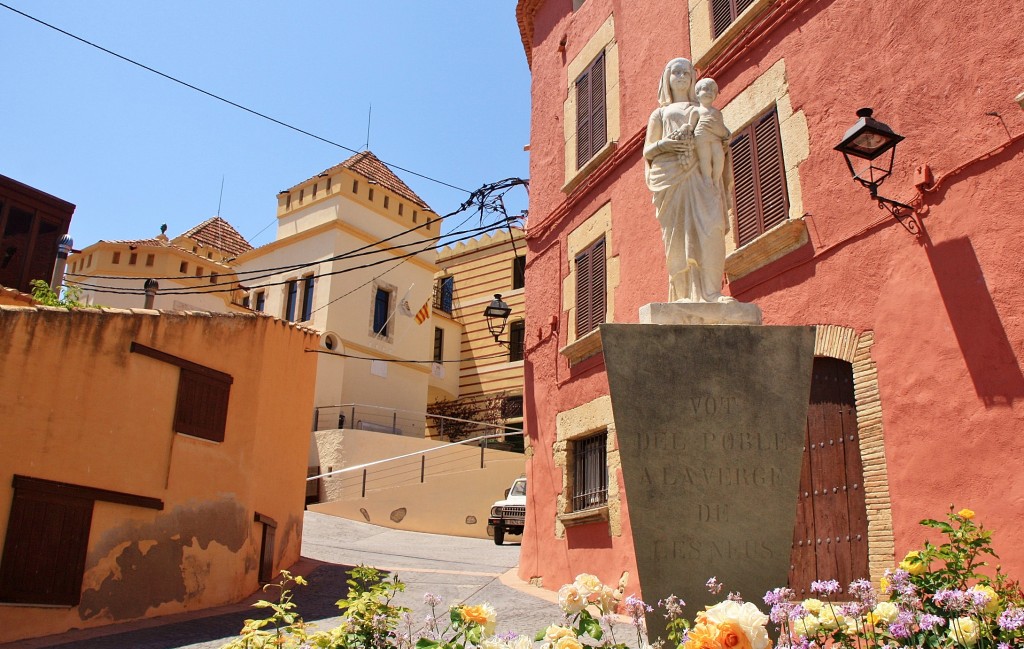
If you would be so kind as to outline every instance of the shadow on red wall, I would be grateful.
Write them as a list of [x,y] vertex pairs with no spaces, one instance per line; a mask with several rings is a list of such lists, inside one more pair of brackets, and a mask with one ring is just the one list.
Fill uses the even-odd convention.
[[933,244],[924,232],[924,247],[955,335],[977,394],[987,408],[1012,405],[1015,399],[1024,398],[1024,377],[985,281],[984,275],[971,241],[967,238],[958,238]]

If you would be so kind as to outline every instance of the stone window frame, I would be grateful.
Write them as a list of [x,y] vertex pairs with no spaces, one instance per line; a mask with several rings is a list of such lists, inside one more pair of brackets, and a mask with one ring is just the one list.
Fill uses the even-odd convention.
[[[607,520],[609,536],[622,536],[622,506],[620,482],[621,463],[610,397],[606,395],[558,414],[556,420],[556,438],[552,450],[555,467],[562,469],[561,490],[556,502],[556,517],[554,529],[556,538],[565,538],[566,527]],[[572,500],[574,472],[572,446],[573,442],[589,437],[606,430],[606,458],[608,474],[608,486],[607,501],[605,505],[576,512],[572,512]]]
[[619,284],[620,272],[619,258],[613,244],[612,215],[611,202],[606,202],[588,218],[567,235],[566,244],[566,256],[568,271],[562,282],[562,310],[566,315],[566,345],[560,349],[560,353],[567,358],[571,366],[601,351],[600,328],[595,329],[581,337],[577,337],[575,328],[577,299],[576,294],[577,273],[574,259],[582,252],[603,236],[605,240],[606,303],[605,322],[614,322],[615,304],[614,295]]
[[689,39],[693,63],[699,69],[704,69],[753,22],[769,8],[781,0],[756,0],[739,14],[719,36],[715,37],[711,12],[712,0],[690,0],[688,13]]
[[885,447],[882,406],[878,384],[877,366],[872,356],[874,331],[858,332],[854,329],[837,325],[816,325],[815,356],[830,357],[846,361],[852,364],[855,401],[857,412],[857,428],[863,471],[865,503],[868,527],[868,559],[870,580],[875,584],[895,561],[895,546]]
[[777,112],[789,210],[787,219],[738,249],[735,237],[732,233],[726,236],[726,259],[725,270],[729,281],[734,281],[774,261],[806,244],[809,238],[805,221],[800,178],[800,167],[809,157],[809,131],[806,116],[802,110],[794,112],[788,86],[785,59],[780,59],[722,108],[725,123],[734,133],[738,133],[774,106]]
[[[619,64],[618,44],[615,39],[614,14],[610,14],[603,24],[594,33],[576,56],[566,66],[566,88],[563,106],[565,180],[562,191],[569,194],[588,175],[610,156],[614,150],[620,137]],[[577,116],[576,81],[603,52],[605,56],[605,73],[606,143],[581,167],[577,169]]]

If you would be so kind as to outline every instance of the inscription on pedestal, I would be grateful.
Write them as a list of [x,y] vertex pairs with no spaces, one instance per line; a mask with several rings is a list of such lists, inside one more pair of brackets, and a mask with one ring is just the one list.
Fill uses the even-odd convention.
[[[602,325],[601,332],[641,588],[644,599],[653,602],[675,593],[689,603],[691,612],[721,599],[706,592],[702,584],[711,576],[756,603],[769,588],[785,585],[788,572],[813,357],[814,329],[809,327],[787,327],[691,325]],[[649,615],[652,639],[659,634],[661,620]]]

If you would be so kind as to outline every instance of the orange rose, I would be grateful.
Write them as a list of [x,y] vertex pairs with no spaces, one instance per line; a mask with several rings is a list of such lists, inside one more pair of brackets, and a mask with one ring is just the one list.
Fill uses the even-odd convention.
[[719,628],[712,624],[698,623],[689,631],[688,639],[684,646],[684,649],[723,649],[720,639],[720,635]]
[[725,649],[752,649],[751,644],[749,640],[739,625],[733,622],[725,622],[719,625],[719,640]]

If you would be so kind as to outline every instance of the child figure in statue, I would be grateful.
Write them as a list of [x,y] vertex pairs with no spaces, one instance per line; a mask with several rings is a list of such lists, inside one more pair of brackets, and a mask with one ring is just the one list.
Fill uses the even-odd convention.
[[696,95],[699,105],[690,117],[696,144],[697,155],[701,172],[705,179],[713,181],[716,185],[721,182],[725,163],[725,148],[731,133],[725,125],[722,112],[712,106],[719,93],[718,85],[712,78],[705,78],[696,83]]

